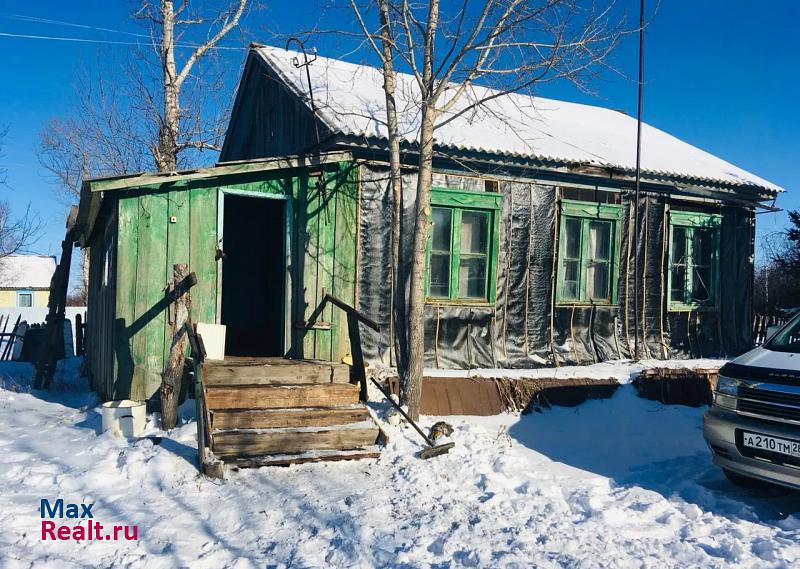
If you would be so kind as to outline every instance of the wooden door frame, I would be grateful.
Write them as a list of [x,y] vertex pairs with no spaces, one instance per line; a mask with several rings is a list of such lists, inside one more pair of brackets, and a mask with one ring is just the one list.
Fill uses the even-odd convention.
[[[291,347],[292,288],[291,276],[289,272],[291,265],[291,251],[293,228],[292,196],[284,194],[244,190],[231,187],[220,187],[218,194],[217,221],[217,246],[222,242],[224,251],[224,204],[226,195],[266,199],[280,200],[284,201],[284,262],[283,266],[285,273],[283,303],[282,311],[284,320],[283,325],[281,342],[283,346],[283,354],[288,357]],[[221,325],[222,299],[222,274],[223,264],[221,258],[217,262],[217,293],[215,322]]]

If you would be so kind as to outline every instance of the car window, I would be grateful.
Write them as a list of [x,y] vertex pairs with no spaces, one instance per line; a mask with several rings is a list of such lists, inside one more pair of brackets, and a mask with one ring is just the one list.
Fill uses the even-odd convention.
[[770,350],[793,353],[800,353],[800,315],[798,315],[774,336],[764,347]]

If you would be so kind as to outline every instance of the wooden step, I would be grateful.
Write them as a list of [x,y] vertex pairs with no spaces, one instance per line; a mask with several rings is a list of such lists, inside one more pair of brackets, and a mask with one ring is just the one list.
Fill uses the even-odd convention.
[[291,360],[283,358],[228,358],[221,361],[206,361],[203,365],[203,380],[206,385],[251,385],[255,384],[270,385],[349,383],[350,373],[348,365],[316,360]]
[[217,410],[211,411],[211,429],[255,429],[301,427],[322,427],[340,425],[364,421],[370,418],[369,411],[363,406],[354,406],[310,408],[270,409],[247,409]]
[[380,431],[375,423],[370,420],[343,426],[313,429],[301,429],[247,430],[214,432],[212,436],[213,443],[212,448],[215,455],[223,459],[265,455],[299,453],[318,450],[353,450],[372,446],[377,443]]
[[255,456],[229,459],[226,463],[241,468],[255,468],[265,466],[288,466],[296,464],[311,463],[329,461],[356,460],[379,458],[381,449],[378,445],[356,450],[343,451],[339,450],[319,451],[310,451],[305,453]]
[[207,386],[205,390],[205,402],[209,410],[230,409],[262,409],[323,407],[343,405],[353,405],[359,403],[359,386],[347,383],[332,383],[323,385],[295,386],[273,386],[251,385],[217,387]]

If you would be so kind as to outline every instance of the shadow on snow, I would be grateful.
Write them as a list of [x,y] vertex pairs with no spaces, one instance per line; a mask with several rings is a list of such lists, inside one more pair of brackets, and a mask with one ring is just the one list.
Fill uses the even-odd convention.
[[509,429],[509,434],[522,444],[552,460],[585,471],[608,477],[621,486],[636,486],[655,491],[669,499],[676,496],[707,511],[733,519],[743,519],[751,521],[779,521],[800,511],[800,493],[779,488],[743,489],[732,485],[713,461],[702,435],[702,414],[704,410],[682,406],[667,406],[637,397],[633,386],[622,386],[611,399],[587,402],[576,408],[555,407],[542,413],[524,417]]

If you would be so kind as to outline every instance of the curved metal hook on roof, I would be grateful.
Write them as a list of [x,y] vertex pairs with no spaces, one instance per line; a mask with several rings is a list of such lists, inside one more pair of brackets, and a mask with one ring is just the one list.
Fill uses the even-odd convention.
[[299,52],[302,53],[303,61],[298,56],[292,57],[292,64],[297,68],[305,67],[308,88],[308,92],[312,111],[315,119],[314,123],[317,146],[320,146],[320,137],[317,114],[311,81],[309,67],[317,58],[316,49],[312,47],[312,59],[310,59],[304,44],[298,37],[291,37],[287,40],[285,49],[288,51],[291,44],[294,43],[299,47]]

